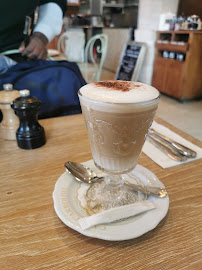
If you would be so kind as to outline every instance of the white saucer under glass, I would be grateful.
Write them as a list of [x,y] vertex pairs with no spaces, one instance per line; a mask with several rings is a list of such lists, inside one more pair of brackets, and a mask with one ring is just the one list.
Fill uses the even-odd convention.
[[[156,208],[151,211],[145,212],[130,218],[120,221],[108,224],[98,225],[86,230],[82,230],[78,220],[89,215],[84,203],[86,203],[84,194],[88,190],[89,186],[88,184],[78,182],[73,176],[65,172],[59,178],[56,183],[53,194],[54,206],[56,213],[63,223],[84,235],[91,237],[112,241],[116,241],[132,239],[138,237],[155,228],[166,215],[169,207],[169,197],[167,196],[163,198],[156,198],[152,196],[148,196],[147,200],[151,201],[155,204]],[[134,169],[131,173],[132,176],[130,181],[133,183],[137,183],[135,179],[138,177],[144,185],[152,186],[165,187],[156,176],[149,170],[139,165]],[[85,165],[96,171],[98,171],[91,159],[90,161],[83,163]]]

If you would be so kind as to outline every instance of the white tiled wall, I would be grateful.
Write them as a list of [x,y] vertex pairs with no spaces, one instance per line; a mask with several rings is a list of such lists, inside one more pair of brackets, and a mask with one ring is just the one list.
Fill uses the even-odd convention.
[[177,12],[178,4],[179,0],[139,0],[138,21],[138,27],[135,31],[135,41],[144,42],[147,44],[147,51],[144,63],[138,80],[145,83],[150,84],[152,83],[153,67],[155,51],[155,46],[156,32],[158,29],[160,17],[161,14],[170,13],[176,14]]
[[138,29],[149,30],[154,30],[154,31],[158,30],[158,29],[160,14],[171,13],[176,14],[177,12],[178,4],[179,0],[141,0],[139,1],[138,20]]

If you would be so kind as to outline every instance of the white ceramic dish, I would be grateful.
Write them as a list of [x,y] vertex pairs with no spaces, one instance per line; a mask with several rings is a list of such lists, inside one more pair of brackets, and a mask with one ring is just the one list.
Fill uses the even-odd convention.
[[[82,234],[90,237],[102,239],[112,241],[118,241],[132,239],[138,237],[155,228],[159,223],[166,215],[168,211],[169,205],[169,197],[167,196],[164,198],[157,198],[150,196],[147,199],[155,203],[156,209],[138,215],[121,221],[105,225],[101,225],[95,226],[86,230],[82,230],[79,224],[78,220],[82,217],[88,216],[86,212],[82,207],[77,197],[77,193],[80,186],[80,183],[74,179],[75,178],[66,172],[60,176],[55,185],[55,188],[53,194],[54,206],[56,213],[63,223]],[[154,186],[165,187],[159,180],[152,172],[145,168],[139,165],[138,164],[133,172],[134,175],[137,171],[139,178],[142,174],[141,181],[150,186]],[[97,171],[92,160],[83,164]]]

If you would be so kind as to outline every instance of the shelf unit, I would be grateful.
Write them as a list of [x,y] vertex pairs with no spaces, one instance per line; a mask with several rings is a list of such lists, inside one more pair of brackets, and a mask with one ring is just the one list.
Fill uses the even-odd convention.
[[[152,85],[158,89],[161,92],[178,99],[182,101],[185,100],[193,99],[202,97],[202,48],[202,31],[157,31],[157,38],[155,48],[155,57],[153,75]],[[175,59],[164,58],[162,53],[166,51],[169,52],[182,53],[184,56],[184,61],[180,61]]]

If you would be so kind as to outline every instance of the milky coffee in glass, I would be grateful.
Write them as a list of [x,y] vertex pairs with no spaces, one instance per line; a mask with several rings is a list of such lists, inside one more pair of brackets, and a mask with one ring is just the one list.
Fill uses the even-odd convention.
[[144,143],[146,134],[153,120],[159,101],[159,91],[148,85],[138,82],[116,81],[103,81],[84,85],[79,92],[79,96],[83,114],[86,122],[91,150],[94,161],[97,167],[101,170],[113,174],[126,173],[132,170],[136,165]]

